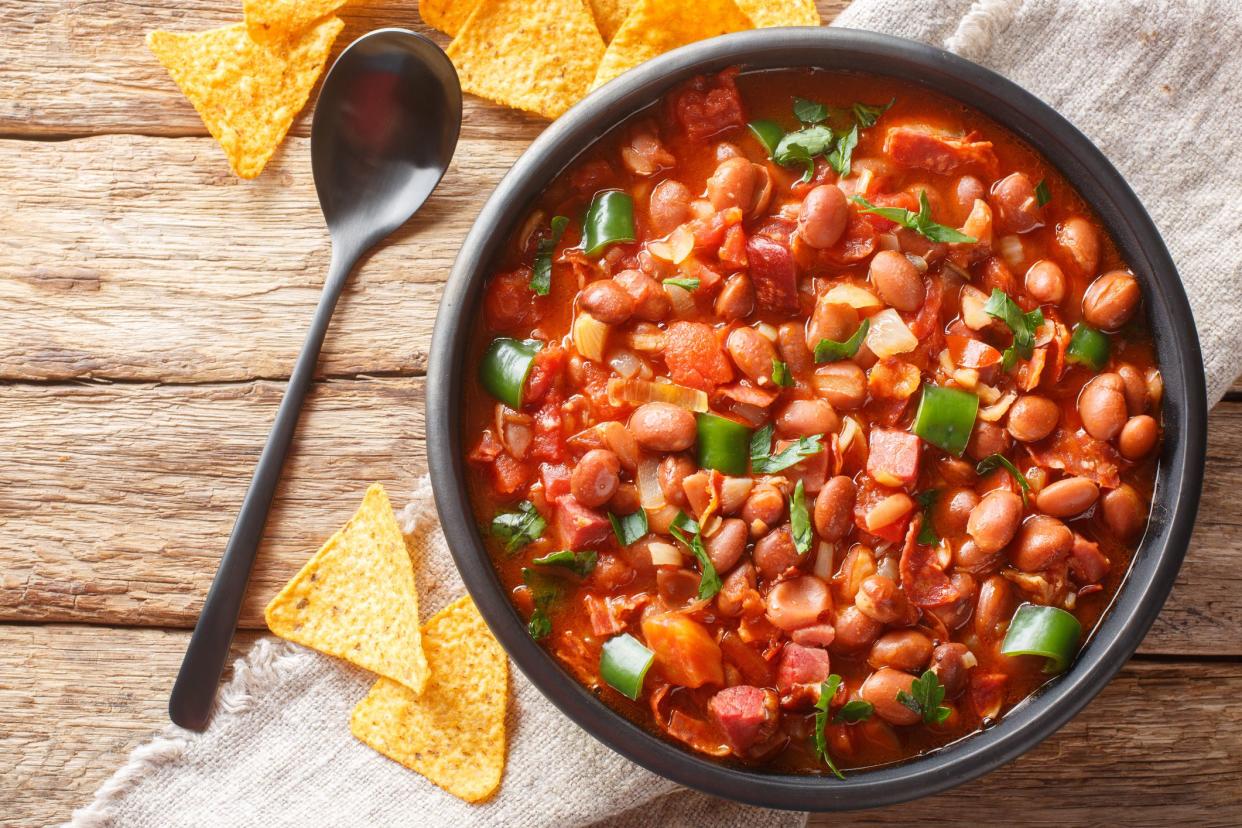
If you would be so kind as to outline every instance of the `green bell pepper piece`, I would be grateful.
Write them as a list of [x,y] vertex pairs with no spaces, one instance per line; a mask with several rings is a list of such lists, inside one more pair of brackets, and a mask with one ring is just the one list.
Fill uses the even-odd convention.
[[698,413],[696,417],[697,429],[698,461],[700,468],[714,469],[728,475],[744,475],[748,472],[749,448],[752,431],[749,427],[730,419],[707,413]]
[[973,394],[957,389],[925,383],[912,427],[913,434],[955,456],[961,456],[969,440],[977,415],[979,398]]
[[585,216],[583,232],[583,247],[587,255],[596,255],[609,245],[618,242],[631,242],[636,240],[636,235],[633,204],[630,194],[617,190],[607,190],[595,194]]
[[1070,342],[1066,351],[1066,361],[1087,366],[1097,373],[1107,365],[1111,349],[1111,342],[1108,335],[1084,323],[1079,323],[1074,327]]
[[632,700],[637,700],[641,693],[645,675],[654,659],[654,653],[630,634],[624,633],[611,639],[603,645],[601,655],[599,668],[601,678],[610,686]]
[[1011,621],[1001,648],[1001,653],[1007,656],[1020,655],[1036,655],[1048,658],[1044,668],[1045,673],[1059,673],[1064,671],[1076,653],[1081,632],[1081,624],[1075,616],[1063,609],[1026,603],[1018,607]]
[[515,410],[521,410],[524,385],[531,369],[536,354],[543,344],[536,340],[517,340],[509,338],[498,338],[491,343],[483,356],[480,367],[480,379],[485,389],[494,397]]

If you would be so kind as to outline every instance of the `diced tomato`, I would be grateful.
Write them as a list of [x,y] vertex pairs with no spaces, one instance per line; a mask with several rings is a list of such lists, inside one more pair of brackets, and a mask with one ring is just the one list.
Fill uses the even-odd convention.
[[484,429],[479,441],[475,448],[471,451],[467,458],[470,462],[482,464],[491,464],[503,451],[503,447],[495,438],[491,429]]
[[870,433],[867,472],[876,482],[886,486],[905,487],[913,485],[918,480],[921,452],[921,441],[918,436],[906,431],[893,429],[873,429]]
[[523,391],[523,404],[528,405],[541,402],[561,374],[566,361],[564,349],[557,343],[547,343],[534,357],[530,373]]
[[[878,207],[898,207],[917,213],[921,210],[918,198],[912,193],[908,191],[893,193],[879,193],[869,200]],[[899,226],[896,222],[874,213],[861,213],[861,218],[870,224],[879,232],[891,232]]]
[[740,685],[722,690],[714,695],[708,704],[708,711],[717,727],[721,730],[732,751],[739,756],[744,756],[758,743],[762,741],[775,730],[779,717],[775,696],[770,691],[749,685]]
[[726,230],[724,239],[718,251],[718,258],[723,266],[733,269],[742,269],[748,266],[746,245],[747,241],[745,231],[739,223],[731,226]]
[[514,459],[507,454],[501,453],[494,460],[491,466],[493,474],[493,485],[495,493],[505,498],[512,498],[525,491],[531,481],[532,473],[530,466],[526,463]]
[[537,297],[529,287],[532,272],[527,268],[520,268],[514,271],[498,274],[487,286],[484,301],[484,313],[489,329],[496,331],[507,331],[520,326],[533,324],[539,317],[539,309],[536,301]]
[[978,369],[988,368],[1001,363],[1001,352],[995,348],[975,338],[968,336],[950,334],[946,336],[946,343],[948,347],[950,356],[956,366],[965,368]]
[[706,627],[682,613],[649,614],[642,622],[642,630],[647,646],[655,653],[655,661],[665,677],[673,684],[693,688],[709,684],[724,685],[723,657],[719,646]]
[[721,346],[712,327],[706,324],[680,321],[671,324],[666,332],[664,357],[671,377],[674,382],[711,393],[719,385],[730,382],[733,378],[733,371],[729,360]]
[[582,505],[569,494],[556,500],[556,508],[555,525],[563,548],[580,549],[603,543],[611,536],[612,530],[611,524],[605,515]]
[[921,124],[908,124],[889,128],[885,134],[883,151],[901,166],[923,169],[945,176],[963,168],[973,168],[986,172],[989,178],[995,178],[998,164],[991,141],[976,140],[973,134],[959,136]]
[[796,271],[792,254],[788,245],[766,236],[756,235],[747,240],[746,252],[750,267],[750,275],[755,291],[758,306],[767,310],[789,313],[796,312],[799,307]]
[[908,516],[882,527],[872,530],[868,529],[866,519],[868,512],[879,503],[896,492],[892,489],[881,486],[869,476],[863,475],[858,484],[854,516],[856,526],[864,533],[894,543],[902,540],[910,521]]
[[746,126],[745,111],[734,80],[739,69],[729,68],[713,76],[706,75],[696,76],[668,97],[675,121],[692,141],[702,141],[726,129]]
[[1072,475],[1086,477],[1105,488],[1117,488],[1121,483],[1119,471],[1120,456],[1110,445],[1094,438],[1081,429],[1073,432],[1058,427],[1052,436],[1038,443],[1027,445],[1028,453],[1038,465],[1062,470]]
[[695,248],[712,248],[717,247],[723,243],[729,229],[739,225],[743,217],[741,210],[736,207],[731,207],[690,222],[690,229],[693,236]]
[[919,544],[916,539],[923,522],[922,514],[916,514],[911,521],[907,532],[899,566],[903,590],[910,601],[920,607],[940,606],[957,600],[961,595],[940,566],[936,552],[932,547]]
[[540,478],[543,484],[546,499],[550,502],[555,502],[561,497],[569,494],[570,488],[571,471],[567,465],[561,464],[551,464],[545,463],[540,466]]
[[824,252],[824,258],[833,264],[847,265],[864,260],[875,252],[878,242],[878,233],[873,224],[852,212],[845,231],[835,245]]
[[559,462],[566,458],[567,453],[563,431],[560,401],[550,400],[539,409],[534,416],[534,435],[527,455],[533,459],[550,462]]

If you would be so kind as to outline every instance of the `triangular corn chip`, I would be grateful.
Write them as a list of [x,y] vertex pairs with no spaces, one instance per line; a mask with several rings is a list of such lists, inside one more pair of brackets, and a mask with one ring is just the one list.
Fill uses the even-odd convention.
[[822,21],[815,4],[814,0],[735,0],[737,6],[752,22],[757,28],[800,26],[820,26]]
[[235,173],[243,178],[256,178],[272,155],[306,101],[329,56],[332,44],[344,24],[337,18],[324,19],[299,38],[270,46],[257,43],[248,36],[245,23],[196,33],[151,32],[147,37],[148,45],[201,116],[209,132],[221,144]]
[[542,0],[533,4],[525,0],[480,0],[446,51],[458,70],[463,91],[555,119],[587,92],[606,47],[584,0]]
[[413,566],[384,487],[376,483],[369,488],[357,513],[336,533],[267,606],[264,617],[270,630],[276,635],[348,661],[364,669],[397,682],[418,694],[427,682],[428,666],[421,638]]
[[243,11],[248,31],[252,39],[262,43],[274,43],[300,34],[318,20],[332,14],[349,0],[243,0]]
[[508,695],[508,664],[504,651],[491,634],[471,599],[466,595],[431,618],[422,629],[431,676],[422,694],[416,696],[403,686],[381,678],[352,712],[351,732],[370,747],[422,775],[451,794],[471,803],[488,798],[498,787],[503,774],[506,748],[505,719]]
[[590,0],[591,11],[602,36],[606,42],[610,41],[621,26],[635,4],[635,0]]
[[479,0],[419,0],[419,14],[423,21],[428,25],[450,36],[455,36],[470,14],[478,4]]

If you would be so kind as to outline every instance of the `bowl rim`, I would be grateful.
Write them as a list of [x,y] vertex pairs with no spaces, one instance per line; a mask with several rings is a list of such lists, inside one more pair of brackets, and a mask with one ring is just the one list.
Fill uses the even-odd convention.
[[[938,48],[908,40],[844,27],[753,30],[697,42],[645,63],[592,93],[544,131],[505,175],[478,215],[452,268],[437,315],[428,369],[426,407],[428,459],[436,504],[446,538],[464,582],[490,628],[524,674],[558,708],[599,741],[645,768],[688,787],[754,805],[795,810],[832,811],[881,807],[944,791],[1008,763],[1056,731],[1094,698],[1130,658],[1163,606],[1187,549],[1201,491],[1206,443],[1207,404],[1202,359],[1190,306],[1169,253],[1139,199],[1104,155],[1076,128],[1042,101],[998,74]],[[922,756],[838,778],[767,773],[714,762],[657,737],[607,707],[531,639],[495,573],[477,528],[467,496],[460,416],[472,320],[489,267],[524,212],[550,180],[611,127],[689,77],[735,65],[750,70],[811,67],[891,76],[922,85],[974,108],[1025,140],[1061,171],[1097,213],[1144,285],[1145,304],[1165,381],[1163,442],[1149,525],[1115,599],[1070,669],[1009,711],[995,725]]]

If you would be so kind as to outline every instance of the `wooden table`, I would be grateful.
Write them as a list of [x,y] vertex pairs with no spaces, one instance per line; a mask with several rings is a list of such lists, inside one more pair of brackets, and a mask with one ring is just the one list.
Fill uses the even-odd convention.
[[[0,529],[0,823],[32,827],[67,818],[134,748],[164,724],[167,693],[310,318],[327,265],[328,247],[310,176],[306,116],[256,183],[235,180],[194,112],[143,45],[144,32],[157,28],[193,30],[235,21],[241,4],[229,1],[25,0],[0,7],[0,440]],[[1085,713],[1040,748],[975,785],[904,808],[855,815],[855,824],[912,824],[943,820],[1024,824],[1238,824],[1242,761],[1242,497],[1242,390],[1212,413],[1205,496],[1194,541],[1172,597],[1135,659]],[[399,497],[425,469],[423,405],[429,336],[446,272],[482,200],[546,122],[470,99],[455,164],[427,208],[363,265],[340,304],[272,514],[235,647],[240,654],[260,633],[265,601],[352,511],[369,481],[380,480]],[[380,25],[420,26],[415,0],[360,0],[349,7],[339,46]],[[827,20],[845,0],[820,0]]]

